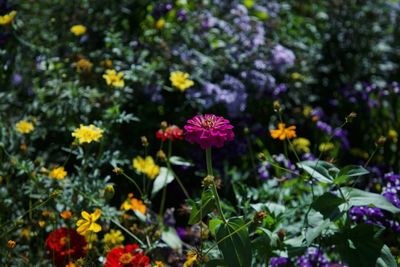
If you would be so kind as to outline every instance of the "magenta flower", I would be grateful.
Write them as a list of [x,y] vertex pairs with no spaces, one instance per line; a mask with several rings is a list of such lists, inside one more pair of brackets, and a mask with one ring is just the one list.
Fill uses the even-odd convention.
[[211,114],[206,114],[204,115],[198,115],[191,119],[186,122],[188,123],[184,126],[185,132],[185,136],[186,140],[192,143],[198,143],[202,149],[207,149],[213,146],[218,147],[222,147],[225,141],[230,141],[234,139],[233,127],[228,120],[218,116]]

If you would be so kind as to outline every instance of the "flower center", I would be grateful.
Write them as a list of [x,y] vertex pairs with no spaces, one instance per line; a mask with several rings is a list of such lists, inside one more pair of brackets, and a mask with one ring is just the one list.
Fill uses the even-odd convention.
[[60,238],[60,242],[59,240],[60,245],[64,245],[68,243],[69,241],[68,237],[64,237]]
[[209,118],[204,120],[203,120],[201,124],[203,128],[208,129],[210,129],[214,127],[214,123],[215,124],[213,119]]
[[124,264],[128,264],[130,263],[132,259],[132,255],[129,253],[125,253],[121,255],[120,260],[119,258],[120,263]]

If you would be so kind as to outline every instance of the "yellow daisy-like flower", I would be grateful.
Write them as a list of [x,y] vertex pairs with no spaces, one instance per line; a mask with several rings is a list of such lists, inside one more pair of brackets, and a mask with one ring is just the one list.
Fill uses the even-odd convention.
[[165,267],[166,265],[161,261],[155,261],[155,263],[153,267]]
[[296,72],[295,72],[291,74],[291,78],[294,80],[298,80],[302,78],[302,75],[300,73]]
[[88,212],[84,211],[80,212],[83,219],[78,220],[76,224],[77,228],[77,232],[81,235],[86,235],[89,231],[97,233],[98,232],[102,230],[101,225],[97,224],[96,221],[100,218],[101,214],[101,210],[100,209],[96,209],[93,213],[89,214]]
[[103,241],[107,249],[111,249],[120,245],[124,242],[125,239],[121,231],[119,230],[117,230],[111,229],[109,233],[105,234]]
[[132,165],[135,170],[141,173],[143,173],[147,175],[150,179],[154,179],[159,173],[160,169],[158,165],[156,165],[152,157],[148,155],[145,159],[140,156],[137,156],[137,157],[133,159]]
[[87,29],[85,26],[81,25],[75,25],[70,28],[70,32],[74,34],[76,36],[80,36],[86,33]]
[[396,130],[392,129],[390,129],[387,135],[387,137],[388,139],[393,141],[393,143],[397,143],[398,139],[398,134]]
[[107,85],[120,88],[125,86],[123,85],[125,85],[123,77],[125,77],[124,76],[123,72],[118,72],[118,74],[115,70],[111,69],[106,70],[106,72],[107,73],[102,76],[106,81]]
[[334,149],[335,147],[333,143],[329,142],[325,143],[321,143],[319,146],[319,151],[322,152],[326,152]]
[[22,120],[17,123],[16,123],[15,127],[16,131],[23,134],[27,134],[33,131],[34,130],[34,126],[33,123],[29,122],[25,120]]
[[90,72],[93,66],[93,63],[87,59],[83,58],[80,59],[80,60],[76,62],[76,68],[77,72],[81,73],[82,72]]
[[271,137],[274,139],[284,140],[287,139],[291,139],[296,137],[296,126],[290,126],[286,128],[285,127],[285,123],[279,123],[278,125],[278,129],[274,129],[270,130]]
[[311,144],[309,140],[305,138],[300,137],[295,139],[294,139],[292,143],[294,148],[297,152],[304,153],[309,153],[310,151],[310,144]]
[[182,92],[194,85],[194,82],[193,81],[189,79],[189,74],[184,72],[179,71],[175,71],[170,73],[170,77],[169,78],[173,86],[180,90]]
[[13,11],[10,12],[2,16],[0,16],[0,26],[5,26],[11,24],[15,17],[17,13],[17,12],[13,10]]
[[62,165],[61,167],[57,167],[52,169],[49,174],[48,176],[51,178],[55,179],[60,180],[64,179],[67,175],[67,173]]
[[159,19],[155,22],[155,28],[160,29],[164,28],[166,23],[165,19],[161,18]]
[[197,258],[197,253],[193,251],[189,251],[187,254],[187,258],[185,262],[184,263],[183,267],[189,267],[193,265],[195,262],[196,264]]
[[141,200],[134,198],[132,193],[130,193],[129,192],[128,197],[122,204],[120,208],[122,210],[128,211],[129,210],[140,212],[141,214],[145,215],[147,210],[146,206]]
[[79,140],[79,144],[88,143],[90,143],[94,141],[98,142],[99,140],[103,135],[103,130],[97,127],[92,124],[87,126],[81,124],[79,128],[75,129],[72,133],[72,136]]

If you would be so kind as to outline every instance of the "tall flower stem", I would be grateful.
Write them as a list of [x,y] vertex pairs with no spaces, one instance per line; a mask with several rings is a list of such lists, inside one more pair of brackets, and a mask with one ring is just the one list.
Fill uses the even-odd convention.
[[208,176],[212,177],[212,184],[211,189],[213,194],[216,201],[218,211],[222,220],[226,223],[226,220],[223,213],[221,205],[220,200],[215,183],[213,173],[212,164],[212,160],[211,147],[206,149],[206,158],[207,172]]

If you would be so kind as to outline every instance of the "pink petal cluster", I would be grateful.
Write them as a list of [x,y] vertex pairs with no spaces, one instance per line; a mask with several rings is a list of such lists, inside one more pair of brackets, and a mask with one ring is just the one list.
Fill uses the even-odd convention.
[[222,147],[226,141],[230,141],[234,139],[233,127],[230,123],[230,121],[222,117],[211,114],[207,114],[203,115],[198,115],[191,119],[186,122],[188,123],[184,126],[185,132],[185,136],[186,140],[192,143],[198,143],[202,149],[207,149],[213,146],[218,147]]

